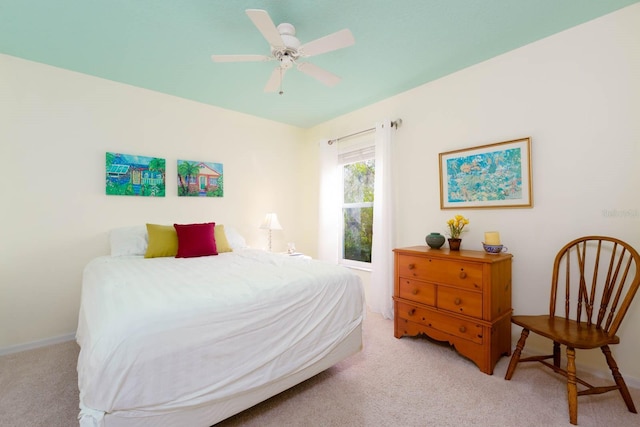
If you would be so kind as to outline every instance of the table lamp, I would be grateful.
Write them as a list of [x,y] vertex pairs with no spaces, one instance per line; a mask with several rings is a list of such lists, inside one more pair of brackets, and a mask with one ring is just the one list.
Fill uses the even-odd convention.
[[268,249],[270,252],[272,249],[272,230],[282,230],[282,227],[279,222],[276,213],[267,213],[259,229],[265,229],[269,230],[269,234]]

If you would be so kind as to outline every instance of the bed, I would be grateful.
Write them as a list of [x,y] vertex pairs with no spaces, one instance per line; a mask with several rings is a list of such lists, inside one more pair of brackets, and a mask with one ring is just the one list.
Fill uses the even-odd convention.
[[80,426],[210,426],[313,376],[361,349],[364,297],[360,278],[345,268],[311,259],[240,247],[214,256],[179,258],[167,256],[147,258],[140,254],[122,254],[99,257],[90,261],[84,269],[77,341],[81,348],[78,361],[78,381],[80,393]]

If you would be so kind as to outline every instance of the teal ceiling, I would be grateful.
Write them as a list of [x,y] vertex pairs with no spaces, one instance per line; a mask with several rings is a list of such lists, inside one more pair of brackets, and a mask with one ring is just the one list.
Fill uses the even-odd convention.
[[[27,59],[305,128],[354,110],[637,2],[630,0],[270,0],[0,0],[0,52]],[[276,62],[240,63],[213,63],[211,54],[269,54],[269,46],[243,10],[251,8],[267,10],[275,24],[287,21],[296,27],[298,39],[304,43],[345,28],[351,29],[356,41],[354,46],[306,59],[342,77],[338,86],[329,88],[297,70],[291,70],[284,76],[283,95],[262,92]]]

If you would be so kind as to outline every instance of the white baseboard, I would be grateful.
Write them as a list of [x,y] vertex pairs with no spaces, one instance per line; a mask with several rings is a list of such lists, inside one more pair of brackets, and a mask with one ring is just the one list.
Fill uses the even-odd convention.
[[60,343],[75,340],[75,332],[55,337],[48,338],[41,340],[10,346],[0,348],[0,356],[6,355],[23,351],[30,350]]
[[[588,372],[600,379],[607,381],[612,381],[612,376],[610,370],[600,370],[596,371],[594,368],[586,367],[581,367],[584,371]],[[634,377],[629,376],[625,374],[624,369],[621,369],[621,373],[623,377],[626,384],[629,388],[640,389],[640,380]],[[581,365],[577,365],[577,368],[580,369]]]

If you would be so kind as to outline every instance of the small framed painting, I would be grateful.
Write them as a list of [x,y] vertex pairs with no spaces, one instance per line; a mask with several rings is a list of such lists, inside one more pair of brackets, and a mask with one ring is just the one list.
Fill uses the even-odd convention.
[[106,195],[142,196],[145,197],[165,197],[165,183],[166,159],[118,153],[106,152],[106,160],[105,164],[106,170]]
[[197,161],[177,160],[178,182],[178,196],[193,197],[223,197],[224,193],[223,178],[223,165],[220,163]]
[[439,154],[440,186],[440,203],[441,209],[483,208],[529,208],[533,206],[532,192],[531,145],[530,137],[446,152]]

